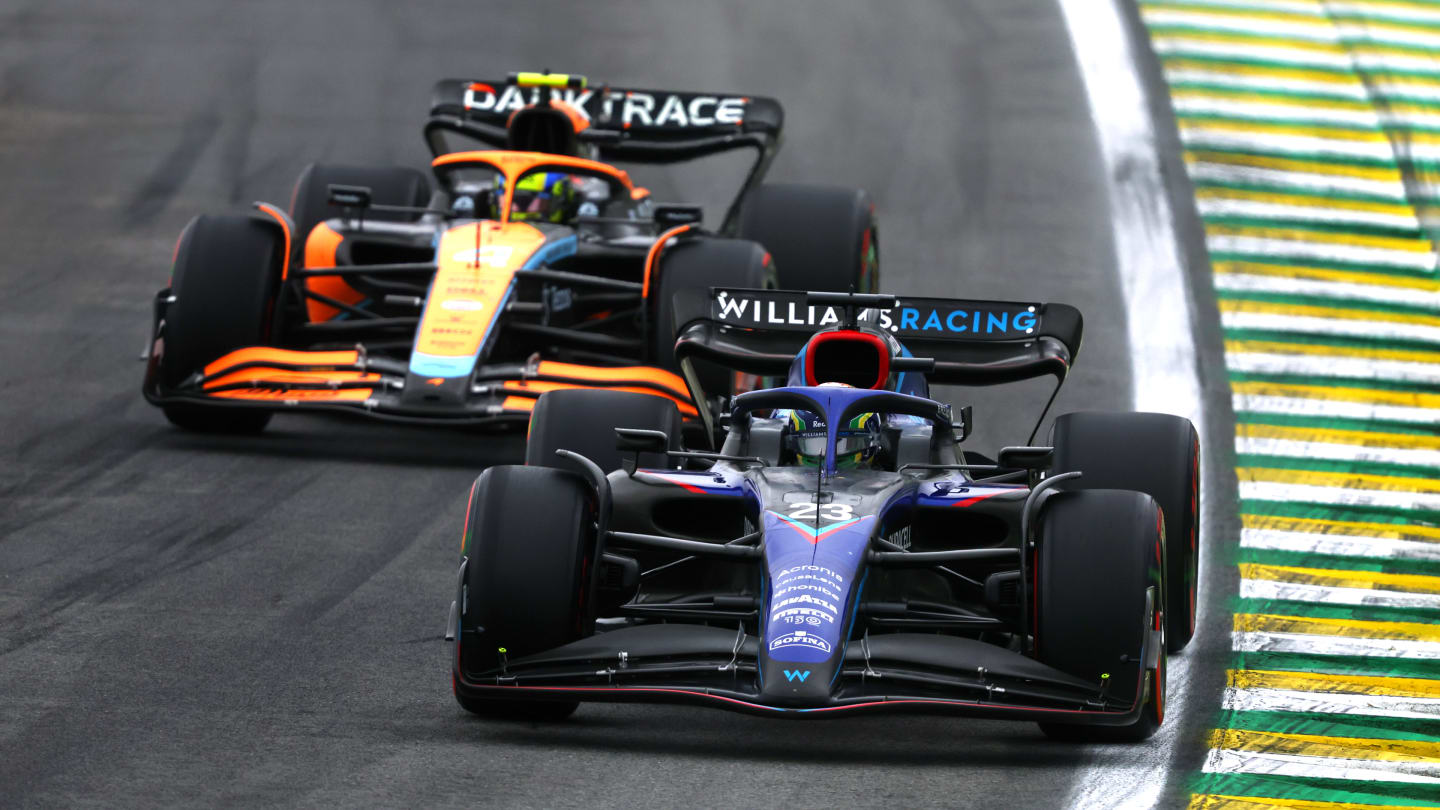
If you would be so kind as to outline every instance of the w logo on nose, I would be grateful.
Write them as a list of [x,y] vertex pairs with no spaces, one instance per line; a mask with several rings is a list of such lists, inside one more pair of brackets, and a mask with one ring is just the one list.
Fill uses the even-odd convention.
[[811,672],[808,670],[804,671],[794,670],[783,670],[783,672],[789,682],[797,681],[805,682]]

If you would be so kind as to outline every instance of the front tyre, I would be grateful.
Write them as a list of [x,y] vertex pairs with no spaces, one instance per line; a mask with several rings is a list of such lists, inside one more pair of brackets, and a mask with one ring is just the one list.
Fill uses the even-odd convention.
[[1167,664],[1163,610],[1165,592],[1163,530],[1159,507],[1150,496],[1134,491],[1092,490],[1056,493],[1042,506],[1035,592],[1035,652],[1039,661],[1103,689],[1107,699],[1133,697],[1141,702],[1140,716],[1129,726],[1106,726],[1044,722],[1039,725],[1048,737],[1070,741],[1135,742],[1149,738],[1162,724],[1165,711]]
[[510,662],[593,634],[595,528],[590,491],[575,474],[551,468],[512,465],[492,467],[478,477],[472,488],[462,543],[465,571],[457,593],[458,619],[455,666],[457,702],[469,712],[495,717],[553,720],[563,719],[575,710],[577,702],[530,699],[520,687],[512,687],[515,697],[467,692],[460,681],[491,682],[504,672]]
[[[284,238],[275,224],[249,215],[207,215],[194,218],[182,234],[172,274],[171,289],[174,300],[166,309],[159,373],[162,387],[171,391],[205,368],[207,364],[235,350],[268,344],[284,261]],[[173,403],[162,406],[168,420],[182,428],[199,432],[250,433],[262,430],[271,418],[270,411],[189,403]]]

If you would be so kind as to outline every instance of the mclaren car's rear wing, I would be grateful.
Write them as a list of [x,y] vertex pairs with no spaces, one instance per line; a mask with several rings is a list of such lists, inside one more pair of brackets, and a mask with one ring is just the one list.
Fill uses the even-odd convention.
[[744,95],[590,86],[584,76],[516,73],[501,81],[442,79],[434,85],[426,137],[436,156],[450,151],[439,134],[447,130],[502,148],[506,143],[506,123],[513,112],[546,98],[567,103],[585,118],[587,126],[579,134],[580,141],[597,144],[602,160],[647,163],[671,163],[740,148],[755,148],[763,154],[775,151],[783,123],[783,110],[776,99]]
[[610,87],[591,87],[585,77],[563,74],[511,73],[503,82],[445,78],[435,84],[424,134],[432,153],[437,156],[458,150],[446,141],[447,132],[499,148],[507,147],[507,124],[513,112],[546,99],[565,102],[585,119],[576,139],[596,146],[601,160],[656,164],[676,163],[740,149],[753,149],[756,157],[724,218],[721,231],[728,234],[737,227],[741,202],[762,180],[779,147],[784,114],[779,101],[767,97]]
[[[892,305],[858,310],[858,323],[889,331],[915,356],[935,359],[928,377],[933,384],[990,385],[1050,375],[1062,382],[1080,348],[1083,321],[1080,312],[1069,305],[881,296],[855,296],[856,300]],[[785,375],[798,352],[816,331],[844,322],[845,306],[835,302],[847,296],[776,290],[712,288],[709,295],[696,290],[677,294],[675,307],[676,355],[682,362],[690,357],[704,359],[738,371],[768,376]]]

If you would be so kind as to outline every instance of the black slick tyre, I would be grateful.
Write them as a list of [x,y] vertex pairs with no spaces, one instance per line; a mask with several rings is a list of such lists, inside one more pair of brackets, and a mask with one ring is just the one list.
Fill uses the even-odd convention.
[[[458,616],[456,675],[471,682],[492,682],[509,662],[574,641],[593,633],[594,518],[590,490],[575,474],[550,468],[509,465],[493,467],[481,474],[473,484],[462,543],[465,571],[457,596]],[[576,701],[482,696],[465,690],[457,677],[456,699],[465,710],[486,716],[561,720],[576,710]]]
[[[1131,696],[1143,702],[1138,719],[1130,725],[1110,726],[1041,722],[1041,729],[1052,738],[1077,741],[1134,742],[1149,738],[1164,722],[1167,653],[1156,632],[1163,638],[1163,530],[1158,506],[1150,496],[1133,491],[1093,490],[1055,493],[1042,507],[1035,601],[1035,653],[1041,662],[1103,688],[1107,698],[1118,699]],[[1154,655],[1153,667],[1141,655]]]
[[1165,607],[1167,642],[1171,653],[1181,651],[1194,636],[1197,611],[1199,558],[1199,445],[1197,432],[1189,420],[1177,416],[1154,413],[1081,412],[1061,415],[1056,419],[1052,437],[1055,448],[1054,472],[1082,471],[1082,477],[1065,485],[1068,489],[1127,489],[1148,493],[1161,505],[1165,521],[1168,595]]
[[[682,421],[675,403],[667,398],[630,392],[595,389],[565,389],[545,393],[538,400],[532,412],[526,450],[526,465],[580,471],[580,467],[572,461],[556,455],[556,450],[563,449],[581,453],[607,472],[621,467],[622,455],[616,448],[615,427],[664,431],[671,439],[671,447],[676,447],[682,431]],[[644,467],[664,467],[665,459],[657,454],[642,454],[640,461]]]
[[[159,365],[161,386],[172,390],[204,368],[206,364],[234,350],[268,343],[283,265],[284,239],[278,227],[257,217],[238,215],[209,215],[197,217],[186,228],[177,247],[170,289],[175,299],[166,309],[163,352]],[[201,432],[245,433],[261,431],[272,417],[270,411],[189,403],[173,403],[162,407],[168,420],[180,427]]]
[[[675,359],[674,295],[685,290],[707,290],[712,287],[767,289],[776,287],[773,266],[762,247],[752,240],[703,238],[681,242],[662,253],[657,267],[658,279],[653,279],[650,310],[654,320],[651,329],[651,355],[655,366],[677,372],[681,371]],[[731,394],[733,375],[728,369],[703,361],[695,363],[700,384],[707,396]]]
[[879,291],[879,244],[873,204],[864,190],[792,184],[765,184],[752,191],[743,205],[739,236],[759,242],[774,258],[780,289],[813,291],[870,293]]

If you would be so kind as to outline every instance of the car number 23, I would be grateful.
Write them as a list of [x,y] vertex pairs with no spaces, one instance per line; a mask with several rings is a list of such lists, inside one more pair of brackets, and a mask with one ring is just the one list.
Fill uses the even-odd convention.
[[841,521],[850,520],[853,516],[853,508],[847,504],[832,503],[823,505],[812,502],[793,503],[790,507],[789,518],[797,520],[812,520],[818,518],[828,521]]

